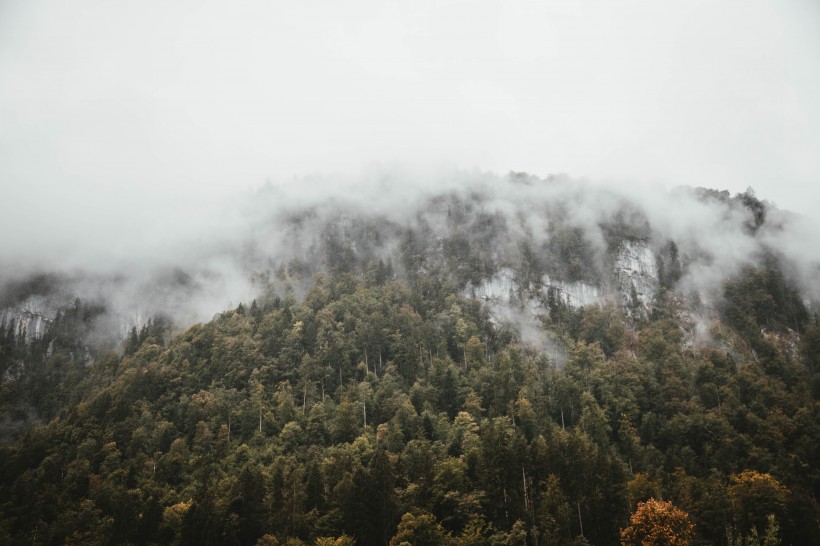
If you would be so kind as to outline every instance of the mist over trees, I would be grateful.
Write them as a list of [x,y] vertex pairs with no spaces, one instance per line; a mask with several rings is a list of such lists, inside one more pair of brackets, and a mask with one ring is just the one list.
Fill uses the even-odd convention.
[[377,166],[356,177],[310,176],[268,184],[250,195],[241,195],[201,223],[168,230],[163,239],[147,250],[140,243],[139,231],[116,246],[132,249],[127,258],[111,256],[112,249],[91,239],[78,240],[71,262],[58,255],[20,256],[0,242],[0,305],[8,306],[15,295],[39,292],[19,289],[33,277],[48,280],[50,291],[103,305],[118,334],[158,314],[185,326],[208,320],[223,309],[254,299],[282,270],[299,298],[305,293],[315,272],[332,269],[361,273],[363,265],[380,259],[403,278],[421,267],[454,276],[459,284],[477,286],[503,268],[512,268],[522,291],[542,284],[544,275],[567,282],[583,282],[608,288],[613,255],[623,241],[644,241],[660,261],[660,281],[685,293],[697,292],[701,298],[718,300],[726,277],[760,263],[767,253],[775,252],[784,273],[811,302],[820,299],[817,277],[820,252],[813,243],[818,229],[811,220],[781,211],[755,196],[752,190],[733,196],[725,191],[685,188],[671,190],[604,186],[559,175],[540,178],[519,172],[506,175],[464,171],[419,172]]
[[[458,545],[637,544],[649,537],[667,544],[817,544],[820,536],[818,419],[820,330],[815,312],[817,259],[805,242],[789,240],[800,232],[799,222],[748,193],[736,195],[709,190],[679,190],[677,208],[652,206],[655,197],[618,195],[559,178],[484,176],[468,187],[461,180],[402,199],[372,191],[288,200],[281,190],[266,190],[247,216],[252,229],[226,237],[232,252],[204,260],[201,268],[169,275],[140,301],[138,291],[125,290],[146,318],[123,329],[108,286],[144,286],[119,277],[64,307],[38,338],[26,335],[16,314],[0,327],[2,441],[0,445],[0,542],[14,544],[454,544]],[[245,275],[255,294],[194,325],[181,321],[174,308],[220,284],[204,271],[216,264],[233,279]],[[65,277],[5,285],[3,305],[15,310],[33,296],[85,286],[87,282]]]

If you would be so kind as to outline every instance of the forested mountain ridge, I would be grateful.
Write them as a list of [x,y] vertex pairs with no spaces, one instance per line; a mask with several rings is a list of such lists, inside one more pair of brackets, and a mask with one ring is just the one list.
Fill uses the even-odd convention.
[[[584,193],[538,187],[564,183],[513,177],[504,182],[526,193],[506,209],[492,192],[447,192],[423,198],[420,206],[391,219],[380,208],[361,214],[333,204],[279,211],[275,223],[259,222],[256,237],[243,247],[242,261],[265,288],[254,300],[179,333],[161,316],[135,326],[117,351],[101,342],[95,325],[107,316],[104,303],[75,301],[40,336],[28,337],[16,326],[4,323],[2,404],[9,431],[25,407],[43,423],[4,441],[0,504],[0,538],[7,543],[356,544],[615,544],[639,501],[662,497],[689,514],[696,543],[746,544],[768,533],[786,544],[818,543],[818,418],[820,329],[812,315],[812,286],[803,284],[806,268],[794,254],[772,244],[785,221],[750,192],[736,196],[699,189],[692,199],[722,213],[720,225],[731,226],[731,242],[753,249],[730,266],[714,242],[676,237],[675,227],[659,227],[652,213],[620,199],[614,207]],[[542,190],[548,197],[526,208],[517,206]]]

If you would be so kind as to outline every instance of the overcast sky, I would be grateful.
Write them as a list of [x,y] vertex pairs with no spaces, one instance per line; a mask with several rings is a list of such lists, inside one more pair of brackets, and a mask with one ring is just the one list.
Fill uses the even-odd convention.
[[148,248],[172,232],[195,233],[214,207],[265,183],[310,173],[352,173],[373,163],[526,171],[542,176],[557,172],[620,184],[702,185],[741,192],[748,186],[779,206],[820,217],[820,2],[814,0],[637,2],[588,1],[484,2],[337,2],[94,0],[52,1],[0,0],[0,220],[2,260],[20,259],[23,247],[50,251],[83,244],[120,244],[124,252],[137,240]]

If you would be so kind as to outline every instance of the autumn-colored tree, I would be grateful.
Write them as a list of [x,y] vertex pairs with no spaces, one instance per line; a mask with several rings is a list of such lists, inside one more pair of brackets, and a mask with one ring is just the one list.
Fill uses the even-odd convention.
[[431,514],[421,514],[417,516],[410,513],[405,513],[402,517],[395,535],[389,542],[390,546],[399,546],[403,544],[410,544],[414,546],[444,546],[451,543],[451,538]]
[[749,470],[745,470],[739,474],[731,476],[729,486],[727,491],[732,507],[737,530],[742,533],[750,533],[755,527],[761,531],[766,528],[769,514],[773,514],[778,518],[782,518],[784,514],[789,495],[789,490],[770,474]]
[[630,518],[630,525],[620,531],[621,541],[622,546],[686,546],[692,543],[694,526],[690,521],[687,513],[676,507],[670,502],[652,498],[645,502],[639,502],[636,510]]

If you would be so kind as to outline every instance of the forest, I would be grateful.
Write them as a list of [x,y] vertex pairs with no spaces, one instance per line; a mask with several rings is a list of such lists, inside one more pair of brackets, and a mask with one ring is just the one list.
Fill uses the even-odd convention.
[[25,399],[44,420],[26,430],[6,433],[0,449],[0,542],[10,544],[429,545],[636,544],[662,520],[646,512],[650,506],[678,523],[664,544],[817,544],[820,429],[818,419],[820,329],[771,260],[727,282],[721,318],[710,325],[713,344],[689,343],[681,298],[664,289],[647,316],[632,318],[615,304],[574,309],[553,298],[544,324],[570,346],[568,359],[561,367],[517,337],[515,329],[493,321],[479,300],[465,298],[447,276],[418,274],[409,281],[396,277],[390,263],[372,262],[358,274],[337,270],[315,275],[303,300],[272,288],[260,298],[178,333],[161,318],[133,331],[118,350],[89,355],[82,342],[96,309],[77,301],[41,339],[26,343],[8,324],[2,337],[2,363],[23,362],[28,373],[2,385],[4,418]]
[[[48,321],[42,335],[34,335],[5,308],[0,331],[0,544],[369,546],[655,544],[739,546],[820,545],[820,466],[820,323],[798,272],[816,267],[788,245],[791,219],[753,195],[699,189],[686,194],[716,237],[686,237],[696,226],[688,221],[672,232],[659,213],[622,199],[601,198],[567,182],[509,177],[515,201],[504,201],[496,190],[443,193],[418,202],[404,220],[340,209],[339,203],[282,211],[245,247],[244,260],[259,267],[257,297],[189,327],[160,312],[113,338],[115,317],[105,300],[75,298]],[[59,293],[58,277],[42,276],[15,286],[12,303],[32,294]],[[202,278],[178,272],[164,294],[195,298]],[[289,241],[300,254],[265,256],[264,241]],[[726,250],[731,247],[745,248],[743,261]]]

